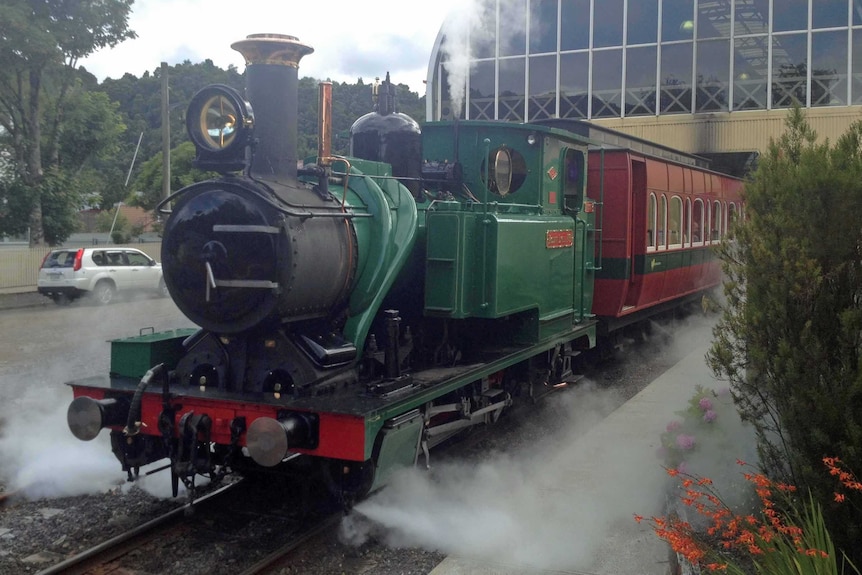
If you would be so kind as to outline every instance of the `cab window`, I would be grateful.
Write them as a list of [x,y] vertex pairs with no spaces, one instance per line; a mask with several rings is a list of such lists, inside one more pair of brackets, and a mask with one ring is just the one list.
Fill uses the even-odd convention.
[[567,149],[565,153],[564,170],[564,196],[580,196],[583,186],[584,162],[584,154],[576,150]]
[[488,182],[485,182],[490,192],[500,196],[504,197],[519,190],[525,181],[527,176],[526,160],[520,152],[506,146],[502,146],[490,151],[489,156],[483,162],[481,168],[481,177],[484,181],[487,173]]

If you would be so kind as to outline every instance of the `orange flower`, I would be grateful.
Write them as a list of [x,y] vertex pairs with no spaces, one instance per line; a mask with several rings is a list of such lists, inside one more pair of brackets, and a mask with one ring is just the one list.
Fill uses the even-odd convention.
[[668,468],[666,471],[669,476],[674,477],[678,475],[679,473],[679,471],[677,469],[673,468]]
[[638,523],[639,523],[643,520],[643,516],[635,514],[634,515],[634,520]]
[[834,496],[834,500],[839,503],[844,502],[845,498],[845,495],[840,493],[835,493]]

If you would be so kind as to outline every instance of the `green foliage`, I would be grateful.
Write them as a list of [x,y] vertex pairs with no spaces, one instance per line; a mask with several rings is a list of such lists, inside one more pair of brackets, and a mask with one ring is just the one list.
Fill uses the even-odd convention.
[[128,218],[121,213],[117,213],[118,208],[111,210],[103,210],[97,214],[95,223],[96,231],[100,233],[108,233],[112,231],[112,226],[114,230],[125,230],[129,225]]
[[[134,182],[133,187],[134,192],[128,199],[128,204],[139,206],[150,211],[162,200],[163,158],[160,152],[142,165],[140,173]],[[213,172],[202,171],[193,166],[195,151],[194,145],[187,141],[182,143],[171,151],[170,160],[171,167],[170,188],[171,192],[177,191],[184,187],[216,176]]]
[[54,246],[62,244],[70,235],[78,230],[79,224],[77,213],[81,203],[82,192],[77,186],[75,179],[65,172],[55,169],[45,175],[40,185],[39,196],[42,207],[42,220],[45,242],[49,245]]
[[6,180],[0,180],[0,235],[21,236],[26,234],[29,222],[29,216],[33,208],[34,200],[33,196],[28,193],[28,189],[19,177]]
[[[343,155],[349,154],[349,130],[353,123],[362,116],[373,111],[372,86],[359,79],[356,84],[332,82],[332,129],[333,135],[332,154]],[[298,139],[297,146],[299,159],[317,155],[318,107],[318,80],[307,77],[299,80],[298,93]],[[396,107],[398,111],[408,115],[418,122],[424,119],[424,97],[420,98],[416,93],[409,91],[408,85],[398,84],[397,88]]]
[[[774,538],[768,542],[760,540],[759,545],[765,552],[754,560],[757,575],[839,575],[852,572],[858,575],[859,571],[851,564],[843,568],[843,561],[838,557],[824,518],[821,506],[810,493],[804,501],[792,503],[788,520],[789,524],[801,528],[801,536],[797,544],[792,537],[787,535]],[[800,549],[808,550],[804,554]]]
[[[127,26],[133,0],[42,0],[6,0],[0,4],[0,128],[0,144],[8,151],[14,176],[0,183],[0,234],[19,234],[30,226],[32,242],[39,243],[50,234],[41,231],[43,217],[49,219],[54,230],[66,229],[74,212],[86,205],[107,208],[121,201],[152,208],[161,196],[162,113],[162,68],[157,68],[139,78],[129,74],[101,83],[77,62],[86,55],[136,36]],[[185,129],[185,114],[189,101],[198,90],[212,83],[226,84],[244,92],[244,73],[231,66],[225,71],[207,60],[200,63],[184,62],[167,68],[169,87],[169,130],[172,153],[171,191],[210,176],[192,168],[193,154]],[[355,120],[372,110],[371,86],[359,79],[356,84],[333,83],[333,153],[344,154],[349,152],[348,130]],[[300,159],[317,153],[318,80],[306,77],[299,80],[298,119],[298,151]],[[42,174],[60,170],[76,193],[65,199],[40,197]],[[420,121],[424,114],[424,99],[399,84],[398,109]],[[65,232],[50,232],[51,238],[60,238]],[[130,173],[132,180],[127,188],[126,179]],[[70,213],[52,213],[57,208]]]
[[862,468],[862,243],[862,147],[860,143],[862,123],[855,123],[837,144],[819,143],[798,107],[789,114],[785,135],[770,145],[745,189],[745,216],[719,251],[726,271],[726,303],[708,359],[715,373],[728,377],[741,415],[756,426],[761,461],[768,475],[809,487],[817,501],[828,510],[826,520],[839,545],[859,563],[862,511],[847,505],[836,509],[831,502],[833,483],[822,475],[819,463],[824,454],[837,453],[853,468]]
[[[131,163],[139,137],[143,134],[136,162],[136,166],[162,152],[162,70],[157,68],[151,73],[147,72],[140,79],[128,73],[118,79],[106,79],[100,86],[93,88],[104,92],[111,100],[117,103],[129,129],[129,136],[118,153],[122,164],[127,172]],[[225,84],[233,87],[242,93],[244,89],[244,77],[236,68],[230,67],[226,70],[216,67],[210,59],[194,65],[188,61],[167,68],[169,91],[169,127],[171,147],[175,147],[188,140],[185,125],[185,114],[189,102],[197,91],[210,84]],[[138,173],[133,170],[133,177]]]
[[59,165],[71,172],[80,171],[90,160],[107,158],[117,153],[119,137],[126,132],[126,127],[118,110],[118,104],[109,100],[106,94],[100,92],[86,91],[79,86],[69,97],[69,105],[64,113],[62,129],[59,136]]
[[25,185],[20,177],[8,182],[0,182],[0,233],[11,235],[25,235],[30,222],[29,218],[37,197],[42,209],[42,221],[45,242],[51,246],[61,244],[78,229],[79,222],[76,215],[82,200],[82,195],[74,178],[59,170],[52,170],[43,177],[35,195],[30,193],[31,188]]
[[[82,167],[73,157],[90,155],[102,138],[97,131],[110,123],[109,135],[122,130],[122,124],[114,125],[109,114],[99,126],[93,125],[81,147],[64,145],[69,161],[64,169],[61,157],[65,133],[67,117],[80,128],[88,127],[104,104],[77,90],[77,61],[100,48],[112,46],[136,35],[126,26],[133,0],[40,0],[5,0],[0,6],[0,125],[9,136],[17,179],[15,188],[6,188],[6,193],[17,192],[23,196],[14,201],[19,206],[29,202],[30,210],[27,219],[30,229],[31,245],[55,242],[66,234],[77,207],[70,197],[58,197],[68,193],[50,181],[43,189],[43,180],[49,172],[69,185],[62,188],[74,189],[73,174],[59,174],[57,170],[76,171]],[[80,104],[81,116],[76,118],[75,102]],[[53,210],[71,210],[71,213],[57,213]],[[44,189],[49,194],[44,199],[40,195]]]

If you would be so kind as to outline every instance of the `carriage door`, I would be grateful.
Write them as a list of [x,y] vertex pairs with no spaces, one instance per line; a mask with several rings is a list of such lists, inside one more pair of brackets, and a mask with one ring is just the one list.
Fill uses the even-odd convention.
[[629,283],[625,300],[625,307],[637,306],[643,282],[643,268],[649,234],[654,233],[654,230],[647,230],[647,202],[646,165],[644,161],[632,158],[631,163],[631,196],[628,216],[629,234],[627,245],[627,252],[629,268]]

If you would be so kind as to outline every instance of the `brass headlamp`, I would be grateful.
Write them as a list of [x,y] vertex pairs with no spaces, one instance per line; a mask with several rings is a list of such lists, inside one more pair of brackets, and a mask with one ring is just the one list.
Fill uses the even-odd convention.
[[246,167],[246,159],[245,148],[250,141],[253,128],[253,112],[249,103],[243,99],[236,90],[228,86],[218,84],[205,87],[192,98],[187,113],[186,121],[188,134],[197,151],[195,166],[201,169],[216,171],[222,173],[241,170]]

